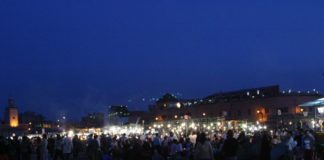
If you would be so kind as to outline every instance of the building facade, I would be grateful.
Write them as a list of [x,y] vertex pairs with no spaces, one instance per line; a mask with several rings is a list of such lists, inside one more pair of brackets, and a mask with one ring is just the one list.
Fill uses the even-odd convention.
[[92,114],[88,114],[88,115],[81,118],[81,124],[82,128],[99,128],[104,126],[104,113],[90,113]]
[[179,99],[169,94],[165,95],[157,101],[155,105],[149,107],[151,117],[151,121],[157,121],[172,120],[186,118],[204,118],[221,117],[227,120],[241,120],[251,122],[257,122],[275,125],[279,122],[284,123],[297,118],[301,115],[301,111],[299,105],[306,102],[311,101],[320,97],[319,92],[299,92],[301,91],[294,92],[290,90],[286,91],[281,91],[278,85],[272,86],[240,90],[231,92],[218,93],[205,97],[207,98],[185,100]]
[[128,118],[130,114],[130,113],[127,106],[123,105],[113,105],[108,107],[108,114],[107,121],[108,125],[122,125],[126,123],[128,123]]

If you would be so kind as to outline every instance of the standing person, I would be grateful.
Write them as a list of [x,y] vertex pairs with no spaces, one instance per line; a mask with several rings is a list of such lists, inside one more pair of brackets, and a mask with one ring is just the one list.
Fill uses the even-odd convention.
[[143,149],[142,153],[143,159],[150,159],[150,158],[152,154],[152,148],[150,139],[147,138],[143,143],[142,145]]
[[15,151],[15,160],[20,160],[20,143],[17,136],[14,136],[13,139],[12,144]]
[[93,139],[93,134],[89,134],[87,137],[86,142],[86,152],[88,159],[91,159],[91,153],[90,146]]
[[99,148],[99,144],[97,139],[98,137],[99,136],[95,135],[92,137],[94,138],[89,140],[88,148],[88,152],[89,156],[88,154],[90,160],[96,160],[101,159],[98,156]]
[[237,158],[238,145],[239,145],[237,140],[234,138],[233,137],[234,134],[232,130],[228,130],[226,137],[226,141],[225,139],[224,144],[222,150],[224,156],[226,160],[236,160]]
[[52,135],[48,138],[47,143],[48,143],[47,146],[48,153],[50,158],[53,159],[54,158],[55,148],[55,140]]
[[78,155],[81,150],[81,144],[80,140],[77,135],[75,135],[72,140],[73,149],[72,153],[73,151],[73,159],[76,159],[74,160],[78,159]]
[[241,131],[237,139],[237,140],[239,144],[238,153],[237,155],[242,159],[247,159],[252,158],[251,154],[250,150],[251,152],[251,145],[248,137],[246,136],[244,131]]
[[[104,160],[108,160],[110,157],[110,149],[109,151],[110,143],[109,145],[110,138],[106,137],[107,136],[103,134],[100,139],[100,149]],[[126,155],[129,156],[129,154]]]
[[30,160],[31,159],[32,145],[30,141],[27,136],[23,136],[21,144],[21,155],[22,159],[26,160]]
[[258,159],[263,160],[270,160],[271,158],[271,139],[267,132],[265,130],[262,135],[261,142],[260,154],[260,158]]
[[43,134],[43,138],[41,142],[40,149],[41,159],[44,160],[48,160],[48,153],[47,146],[48,144],[47,139],[47,135],[45,134]]
[[275,136],[274,134],[271,142],[273,146],[274,144],[274,146],[280,143],[281,143],[280,138],[279,136],[275,134]]
[[7,141],[6,146],[8,150],[7,153],[8,151],[8,156],[10,160],[15,159],[15,153],[16,155],[15,150],[15,148],[13,144],[13,140],[12,140],[8,137],[6,141],[6,143]]
[[0,159],[3,160],[8,160],[9,159],[7,154],[8,152],[6,145],[6,143],[4,137],[0,135]]
[[214,156],[213,151],[211,144],[207,139],[205,133],[201,133],[197,139],[197,141],[195,151],[195,159],[198,160],[214,160]]
[[0,135],[0,159],[3,160],[8,160],[9,159],[7,154],[8,152],[8,148],[6,147],[6,143],[4,137]]
[[171,144],[170,147],[170,156],[174,159],[175,159],[179,148],[178,145],[178,141],[175,139],[174,139]]
[[297,145],[295,149],[296,159],[298,160],[303,158],[303,137],[304,139],[303,131],[302,129],[298,129],[298,130],[294,138],[294,139],[297,143]]
[[42,141],[40,137],[37,137],[36,140],[36,148],[37,160],[41,160],[42,156],[41,155],[41,141]]
[[180,159],[181,160],[183,155],[183,147],[184,139],[182,138],[181,137],[177,143],[177,159]]
[[187,137],[185,142],[184,145],[184,151],[185,159],[188,160],[191,158],[192,154],[191,155],[193,148],[193,143],[189,140],[191,139]]
[[294,155],[293,151],[296,146],[297,146],[297,142],[294,140],[293,135],[291,131],[289,131],[288,130],[287,135],[286,145],[288,149],[287,152],[287,156],[289,160],[290,160],[294,159]]
[[170,148],[169,147],[168,137],[166,136],[164,136],[164,138],[162,142],[162,157],[163,155],[164,159],[168,159],[167,158],[169,154],[170,149],[169,151]]
[[173,132],[171,132],[169,133],[168,142],[171,143],[173,142],[173,140],[177,140],[177,139]]
[[127,139],[125,132],[124,134],[123,132],[122,137],[119,138],[119,141],[121,141],[123,145],[126,141]]
[[312,160],[313,158],[314,146],[315,140],[314,138],[309,131],[306,131],[306,132],[305,136],[303,140],[304,146],[304,159],[307,160]]
[[62,139],[60,135],[58,134],[57,134],[54,146],[55,150],[54,160],[57,160],[55,159],[60,158],[61,160],[65,159],[63,157],[63,153],[62,149],[63,149],[62,143]]
[[72,140],[66,135],[63,140],[62,142],[63,148],[63,150],[64,160],[68,160],[70,159],[70,155],[72,152],[73,145],[72,144]]
[[158,133],[156,133],[154,138],[153,141],[153,148],[156,149],[160,154],[161,152],[161,143],[162,145],[161,139]]
[[152,160],[163,160],[163,156],[161,155],[160,154],[157,150],[158,149],[154,149],[152,157]]

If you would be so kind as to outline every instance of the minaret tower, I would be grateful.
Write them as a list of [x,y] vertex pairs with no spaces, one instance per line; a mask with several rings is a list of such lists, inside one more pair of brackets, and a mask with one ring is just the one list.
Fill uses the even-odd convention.
[[9,122],[9,126],[12,127],[18,127],[19,123],[18,116],[18,109],[15,104],[15,102],[13,98],[9,98],[8,101],[8,105],[6,109],[6,122]]

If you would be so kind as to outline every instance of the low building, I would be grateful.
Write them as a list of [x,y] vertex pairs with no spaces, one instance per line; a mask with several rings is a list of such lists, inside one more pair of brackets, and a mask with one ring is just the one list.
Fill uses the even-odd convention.
[[126,123],[128,123],[128,118],[130,114],[127,106],[123,105],[113,105],[108,107],[108,114],[107,121],[108,125],[122,125]]
[[132,124],[141,124],[146,123],[144,122],[148,119],[150,119],[149,112],[145,111],[130,111],[130,114],[128,118],[128,122]]
[[82,117],[81,120],[81,127],[84,128],[99,128],[104,126],[104,120],[105,118],[104,113],[97,112],[99,113],[91,113],[86,116]]
[[45,120],[44,116],[40,114],[38,114],[34,112],[26,111],[28,112],[24,112],[19,115],[20,119],[20,123],[23,124],[28,124],[41,125]]
[[221,117],[227,120],[243,120],[249,122],[255,122],[266,123],[272,125],[280,125],[277,123],[282,123],[284,124],[296,119],[300,114],[300,109],[299,104],[314,100],[319,98],[320,94],[316,91],[312,92],[289,91],[281,91],[279,85],[269,86],[222,93],[213,94],[201,99],[190,99],[188,100],[178,99],[174,96],[170,94],[167,94],[157,101],[155,105],[149,107],[151,121],[159,121],[189,118],[204,118]]

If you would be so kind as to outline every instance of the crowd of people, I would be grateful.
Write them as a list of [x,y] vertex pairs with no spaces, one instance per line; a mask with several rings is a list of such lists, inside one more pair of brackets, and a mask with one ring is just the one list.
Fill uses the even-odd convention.
[[207,134],[203,132],[190,134],[189,136],[182,136],[171,132],[166,135],[155,134],[131,135],[122,134],[122,135],[108,135],[103,134],[99,136],[95,134],[90,134],[86,140],[82,140],[76,135],[72,137],[60,134],[48,136],[45,134],[40,137],[34,137],[30,139],[26,136],[19,138],[15,136],[11,138],[0,137],[0,160],[29,160],[33,159],[42,160],[75,160],[79,159],[100,160],[192,160],[275,160],[279,159],[286,160],[314,160],[321,157],[315,146],[316,138],[311,131],[295,130],[297,131],[272,131],[270,132],[265,130],[247,134],[243,131],[237,131],[229,130],[227,131],[219,131]]

